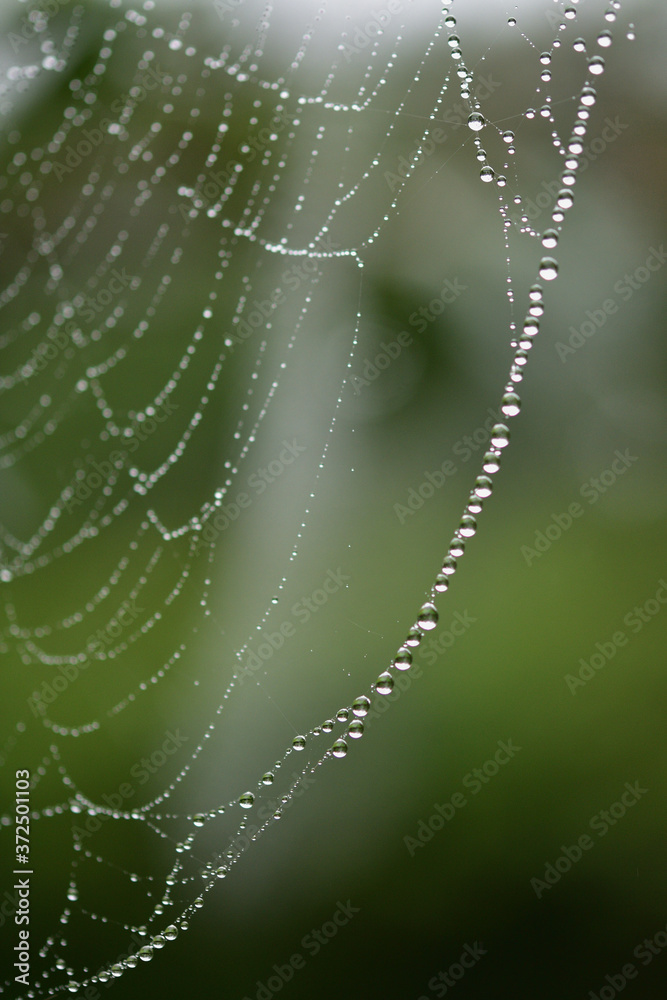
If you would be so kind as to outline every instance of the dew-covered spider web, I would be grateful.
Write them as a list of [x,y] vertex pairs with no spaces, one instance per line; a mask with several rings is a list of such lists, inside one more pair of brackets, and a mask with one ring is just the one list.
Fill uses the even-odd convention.
[[[326,0],[220,0],[183,10],[156,1],[81,3],[13,4],[2,44],[3,175],[0,182],[2,575],[6,713],[1,735],[3,768],[29,791],[30,850],[7,848],[18,876],[3,870],[10,903],[3,934],[14,947],[23,898],[11,894],[15,879],[50,865],[50,897],[39,896],[34,874],[27,974],[12,968],[1,988],[10,997],[47,997],[123,981],[197,926],[198,916],[253,864],[253,853],[316,775],[320,782],[364,752],[363,735],[413,670],[424,637],[435,634],[498,478],[549,299],[568,293],[557,244],[577,206],[577,177],[590,136],[599,134],[595,100],[617,49],[633,42],[621,2],[449,3],[426,0],[372,6]],[[455,480],[445,464],[388,504],[398,551],[411,560],[402,526],[417,508],[458,489],[459,515],[445,509],[421,596],[398,591],[391,610],[403,611],[390,655],[349,658],[345,631],[329,629],[333,610],[371,642],[385,600],[381,578],[369,600],[348,570],[356,513],[355,419],[400,408],[426,357],[420,346],[461,296],[495,299],[492,338],[474,345],[493,388],[484,410],[464,416],[475,445]],[[431,291],[405,312],[377,308],[380,278],[429,244],[428,272],[412,278]],[[490,253],[505,260],[502,282],[491,288],[456,269],[462,228],[481,226]],[[442,424],[431,431],[445,457],[459,433]],[[2,820],[8,845],[16,828],[13,798]]]

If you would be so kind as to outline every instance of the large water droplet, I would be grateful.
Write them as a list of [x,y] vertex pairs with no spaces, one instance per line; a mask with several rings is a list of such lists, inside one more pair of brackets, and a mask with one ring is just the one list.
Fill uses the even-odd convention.
[[509,417],[514,417],[520,412],[521,404],[519,396],[515,393],[510,392],[505,394],[502,398],[501,405],[501,410],[504,416]]
[[460,558],[465,553],[465,541],[459,537],[455,537],[451,542],[449,548],[449,555],[455,558]]
[[337,739],[334,743],[331,749],[333,756],[339,758],[344,758],[348,751],[348,747],[346,742],[342,739]]
[[482,168],[480,172],[480,178],[483,182],[487,183],[492,182],[495,176],[495,172],[493,168],[487,165]]
[[357,719],[351,722],[348,728],[347,733],[348,736],[355,739],[359,738],[363,735],[364,729],[364,725],[362,721]]
[[436,607],[432,603],[428,602],[421,607],[417,623],[420,628],[426,631],[434,629],[437,625],[439,617]]
[[556,247],[558,243],[559,235],[555,229],[550,228],[544,231],[542,238],[542,244],[545,248],[552,249]]
[[497,424],[492,427],[490,443],[495,449],[501,449],[505,447],[509,444],[510,432],[506,425],[502,424]]
[[477,524],[475,518],[470,514],[462,516],[459,528],[460,535],[465,538],[473,537],[477,529]]
[[[487,476],[481,475],[477,477],[475,484],[475,494],[480,497],[485,498],[489,497],[492,493],[493,489],[493,481]],[[446,569],[443,564],[443,572],[453,572],[453,569]],[[456,564],[454,560],[454,569]]]
[[405,645],[398,650],[394,659],[393,664],[398,670],[406,670],[412,665],[412,655],[409,649]]
[[482,114],[478,112],[474,112],[469,115],[467,122],[469,128],[473,131],[478,132],[485,126],[485,120]]
[[295,750],[300,751],[304,749],[306,745],[306,741],[305,737],[301,736],[296,736],[292,742],[292,745]]
[[482,467],[485,472],[491,475],[497,473],[500,468],[500,454],[490,451],[484,455]]
[[567,189],[561,189],[558,194],[557,199],[557,205],[562,209],[567,209],[571,208],[574,202],[574,196],[572,191]]
[[545,257],[540,261],[539,270],[539,274],[542,279],[550,281],[556,279],[558,275],[558,263],[553,257]]
[[605,66],[605,60],[600,56],[594,56],[589,59],[588,66],[589,72],[595,75],[600,75],[604,72]]
[[251,808],[254,802],[255,798],[254,793],[247,791],[241,795],[239,799],[239,804],[242,808],[247,809]]
[[363,717],[367,715],[371,704],[370,700],[366,695],[360,696],[354,700],[351,707],[354,715],[358,717]]
[[375,689],[379,694],[384,695],[390,694],[394,686],[394,679],[388,672],[384,672],[379,675],[375,684]]

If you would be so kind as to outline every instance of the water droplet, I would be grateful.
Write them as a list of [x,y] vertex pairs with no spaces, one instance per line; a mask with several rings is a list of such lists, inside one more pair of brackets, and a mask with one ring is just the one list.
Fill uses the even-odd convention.
[[459,528],[459,532],[462,537],[465,538],[473,537],[477,529],[476,519],[471,514],[467,514],[462,516]]
[[434,629],[437,625],[439,617],[436,607],[432,603],[428,602],[421,607],[417,623],[420,628],[426,631]]
[[505,394],[502,398],[501,405],[501,411],[505,417],[513,417],[519,414],[521,406],[520,397],[515,393],[510,392]]
[[448,43],[451,48],[455,49],[459,48],[460,44],[460,39],[458,35],[452,34],[448,39]]
[[352,704],[352,711],[355,716],[360,717],[367,715],[371,705],[370,699],[366,695],[360,696],[355,699]]
[[597,42],[600,47],[606,48],[612,45],[612,33],[608,30],[604,30],[598,35]]
[[292,746],[295,750],[300,751],[304,749],[306,745],[306,741],[305,737],[301,736],[296,736],[292,742]]
[[206,819],[205,815],[201,814],[196,814],[193,818],[193,825],[196,827],[204,827]]
[[509,17],[507,23],[509,27],[513,27],[516,26],[517,20],[516,22],[516,18],[512,17]]
[[254,802],[255,798],[254,793],[247,791],[241,795],[239,799],[239,804],[242,808],[247,809],[251,808]]
[[151,960],[153,956],[153,948],[149,945],[145,945],[138,951],[138,955],[141,960],[147,962]]
[[406,646],[402,646],[397,652],[393,662],[394,667],[400,670],[408,670],[412,663],[412,655],[410,651]]
[[497,424],[492,427],[490,444],[497,449],[501,449],[505,447],[509,444],[510,432],[506,425],[502,424]]
[[585,107],[589,107],[594,105],[596,101],[597,94],[594,88],[590,87],[583,87],[581,95],[581,102]]
[[484,455],[482,467],[485,472],[491,475],[497,473],[500,468],[500,455],[494,452],[490,451]]
[[478,112],[474,112],[469,115],[467,122],[469,128],[473,131],[478,132],[485,126],[485,120],[482,114]]
[[157,935],[152,938],[151,943],[153,947],[157,949],[161,949],[165,947],[166,941],[163,935]]
[[164,936],[167,940],[171,941],[175,940],[178,935],[178,929],[175,925],[171,925],[166,928],[164,932]]
[[348,749],[347,743],[342,739],[337,739],[334,743],[331,749],[333,756],[339,758],[343,758],[346,756]]
[[455,537],[451,542],[449,548],[449,555],[455,558],[460,558],[465,553],[465,541],[459,537]]
[[390,694],[394,686],[394,679],[388,672],[384,672],[379,675],[375,684],[375,690],[382,695],[386,695]]
[[71,993],[76,993],[80,989],[80,985],[78,982],[71,980],[68,984],[68,991]]
[[589,72],[595,75],[600,75],[604,72],[605,64],[603,57],[599,56],[594,56],[589,59],[588,66]]
[[542,52],[540,56],[540,62],[544,65],[549,65],[551,62],[551,54],[548,52]]
[[585,39],[581,38],[576,38],[573,43],[573,49],[578,52],[582,52],[586,50],[586,44]]
[[567,189],[563,189],[558,192],[557,203],[558,207],[562,209],[567,209],[571,208],[574,202],[574,196],[572,191]]
[[437,593],[443,593],[447,591],[449,587],[449,580],[448,576],[441,571],[437,574],[434,587]]
[[352,721],[349,726],[347,732],[348,736],[355,739],[359,738],[363,735],[364,729],[364,725],[362,721],[357,719]]
[[456,18],[452,15],[447,15],[444,20],[444,25],[450,29],[456,27]]
[[476,159],[480,162],[486,162],[487,154],[485,150],[481,148],[479,148],[476,154]]
[[[485,498],[489,497],[492,494],[493,486],[492,480],[487,476],[481,475],[477,477],[475,484],[475,494],[480,497]],[[453,572],[456,565],[454,561],[454,569],[446,569],[443,564],[443,572]]]
[[506,130],[508,131],[503,132],[502,137],[504,141],[508,144],[512,143],[514,139],[514,133],[510,130]]
[[331,720],[326,720],[322,725],[322,731],[327,734],[332,732],[334,727],[334,722]]
[[261,779],[262,784],[267,785],[271,785],[274,780],[274,774],[271,772],[266,772]]
[[413,626],[409,631],[405,641],[405,645],[415,647],[419,646],[423,637],[422,631],[417,626]]
[[346,722],[349,717],[349,712],[347,708],[343,708],[337,712],[336,717],[337,721],[342,722]]
[[555,229],[548,229],[544,231],[542,238],[542,244],[545,248],[552,249],[556,247],[558,243],[559,235]]
[[540,261],[539,270],[539,274],[542,279],[550,281],[555,279],[558,275],[558,263],[553,257],[545,257]]
[[480,178],[483,182],[488,183],[494,180],[495,172],[493,168],[487,165],[481,169],[480,174]]

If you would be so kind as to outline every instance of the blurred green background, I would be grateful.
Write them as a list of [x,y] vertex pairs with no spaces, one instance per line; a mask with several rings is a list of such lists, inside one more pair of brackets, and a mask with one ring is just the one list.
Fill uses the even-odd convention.
[[[260,988],[298,952],[308,960],[273,996],[430,997],[455,989],[457,997],[611,997],[623,965],[635,964],[626,995],[653,1000],[664,994],[665,955],[665,608],[655,598],[666,575],[664,278],[659,269],[630,295],[622,291],[664,236],[664,11],[658,2],[622,5],[586,141],[601,135],[608,119],[621,125],[579,179],[557,252],[560,279],[545,288],[546,311],[528,368],[509,450],[449,592],[438,600],[442,628],[425,640],[409,685],[342,760],[325,762],[312,784],[244,855],[174,944],[112,986],[123,997],[267,997]],[[366,691],[400,646],[433,580],[479,471],[483,424],[497,407],[510,362],[505,253],[495,185],[481,185],[470,138],[456,129],[420,167],[364,260],[363,276],[348,260],[324,261],[306,320],[298,326],[306,278],[275,321],[254,398],[246,395],[262,332],[232,352],[191,445],[155,489],[95,538],[37,572],[2,585],[24,628],[59,619],[91,599],[129,550],[132,562],[117,591],[125,599],[162,539],[151,529],[127,550],[149,507],[170,527],[186,522],[225,480],[276,377],[280,385],[228,499],[294,440],[304,453],[223,533],[210,566],[200,554],[174,606],[162,604],[188,562],[188,536],[169,542],[141,593],[142,623],[160,607],[164,618],[117,659],[94,663],[54,705],[51,717],[64,727],[99,720],[100,730],[80,737],[55,737],[25,705],[54,668],[33,663],[7,625],[2,793],[11,812],[15,768],[45,769],[32,803],[39,809],[68,801],[48,748],[56,743],[68,774],[93,801],[113,792],[171,731],[185,735],[189,752],[217,722],[198,760],[161,810],[204,813],[250,789],[293,740]],[[130,212],[142,164],[122,175],[113,144],[60,182],[48,177],[40,197],[48,231],[72,209],[94,159],[103,180],[117,180],[114,198],[60,284],[49,290],[49,255],[36,262],[28,292],[4,308],[4,331],[18,327],[31,307],[49,315],[55,301],[98,290],[85,284],[124,223],[130,234],[121,262],[143,281],[108,336],[0,397],[4,433],[45,393],[70,407],[55,435],[3,473],[2,522],[16,538],[29,539],[79,465],[109,454],[91,394],[71,391],[77,380],[127,340],[129,359],[100,380],[115,412],[133,419],[176,369],[217,283],[220,249],[234,252],[222,301],[174,396],[179,410],[138,451],[137,465],[150,470],[164,461],[199,406],[247,273],[253,297],[264,300],[294,263],[227,234],[203,211],[185,228],[179,208],[212,143],[228,91],[233,92],[230,149],[242,141],[253,85],[201,78],[202,53],[240,45],[260,7],[241,11],[195,6],[188,34],[197,58],[166,45],[184,15],[165,4],[149,15],[167,34],[150,42],[180,95],[170,116],[150,97],[138,106],[130,126],[134,139],[159,119],[156,160],[167,156],[198,105],[195,134],[179,164],[135,217]],[[124,873],[164,875],[173,861],[179,822],[162,821],[163,839],[137,823],[112,821],[86,842],[92,859],[74,855],[67,811],[33,824],[35,938],[56,928],[75,859],[79,865],[79,897],[66,932],[71,965],[94,970],[129,946],[129,929],[147,917],[146,891],[161,895],[160,882],[135,884]],[[502,83],[482,110],[517,135],[518,191],[533,202],[557,169],[546,123],[529,124],[522,115],[537,79],[537,54],[555,34],[541,2],[519,9],[519,24],[536,48],[508,29],[505,4],[463,4],[455,12],[468,64]],[[304,246],[322,222],[335,186],[370,164],[433,28],[421,6],[375,117],[329,123],[321,160],[307,187],[308,139],[294,150],[259,234]],[[72,72],[44,74],[5,113],[5,188],[15,183],[14,154],[48,142],[70,97],[68,81],[91,72],[102,32],[122,15],[102,4],[86,6]],[[296,616],[294,606],[321,586],[329,570],[350,578],[214,716],[235,665],[234,653],[250,636],[250,649]],[[383,170],[415,148],[423,126],[417,98],[437,94],[443,80],[434,61],[383,151]],[[357,247],[387,209],[387,191],[380,181],[331,228],[332,241]],[[35,220],[6,197],[0,265],[7,285],[35,239]],[[289,103],[318,81],[318,61],[338,44],[325,21],[287,103],[312,139],[326,112]],[[282,72],[313,10],[294,3],[270,37],[264,66]],[[103,106],[125,92],[145,40],[126,33],[100,89]],[[582,82],[581,65],[565,45],[553,62],[558,121],[566,122]],[[539,256],[538,244],[512,231],[510,246],[519,322]],[[532,883],[586,832],[595,845],[539,899]],[[341,384],[407,328],[414,340],[374,381]],[[73,652],[109,620],[102,604],[80,628],[40,644],[51,653]],[[188,651],[159,684],[111,719],[106,710],[155,674],[182,641]],[[556,349],[610,298],[619,308],[565,361]],[[566,682],[621,629],[629,640],[574,694]],[[144,339],[130,340],[170,259],[177,276]],[[590,821],[620,799],[628,782],[648,790],[602,837]],[[467,776],[492,758],[501,740],[522,748],[476,795]],[[415,513],[396,512],[448,458],[458,470]],[[359,911],[313,956],[303,941],[347,902]],[[189,759],[181,750],[135,793],[134,807],[162,791]],[[409,317],[438,297],[446,279],[463,290],[421,333]],[[420,848],[410,841],[457,791],[467,803]],[[4,346],[3,375],[18,367],[45,332],[43,325]],[[345,101],[369,63],[363,51],[351,58],[331,99]],[[459,981],[435,981],[478,943],[485,952]],[[144,267],[156,228],[170,222],[169,253]],[[380,10],[339,5],[350,33]],[[227,203],[229,218],[251,197],[251,169]],[[432,645],[462,618],[470,626],[435,658]],[[577,501],[583,513],[556,539],[555,520]],[[61,543],[82,516],[64,515],[52,538]],[[580,22],[591,52],[602,7],[592,5],[596,20]],[[361,318],[356,356],[346,369],[358,302]],[[503,143],[484,133],[484,145],[497,165]],[[626,471],[610,473],[617,451],[632,456]],[[9,956],[16,930],[7,919],[1,937]],[[211,834],[201,857],[227,848]],[[7,6],[7,31],[24,22]],[[304,220],[291,210],[305,190]],[[656,952],[632,953],[647,938]],[[246,402],[248,423],[234,438]],[[2,889],[11,885],[9,854]]]

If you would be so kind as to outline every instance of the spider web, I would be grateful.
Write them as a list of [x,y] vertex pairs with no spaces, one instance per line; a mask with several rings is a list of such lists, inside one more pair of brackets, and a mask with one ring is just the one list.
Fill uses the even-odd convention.
[[[379,9],[321,2],[284,5],[246,1],[177,12],[152,3],[23,8],[5,43],[3,190],[2,403],[4,650],[9,667],[12,728],[3,734],[5,767],[29,770],[34,869],[48,847],[58,859],[56,902],[31,937],[30,987],[6,979],[3,993],[41,998],[122,979],[184,934],[253,846],[286,812],[323,765],[337,768],[410,670],[493,490],[526,369],[558,266],[557,242],[574,201],[577,174],[622,5],[545,3],[517,19],[501,5],[484,12],[484,30],[472,31],[479,6],[423,0]],[[354,467],[341,486],[339,451],[360,406],[398,408],[414,370],[396,323],[373,312],[378,269],[392,254],[424,184],[458,184],[462,162],[470,211],[484,214],[508,263],[495,334],[506,352],[493,354],[497,387],[485,446],[466,473],[464,508],[420,601],[401,621],[405,636],[384,668],[348,663],[334,676],[317,628],[354,587],[330,519],[353,516]],[[457,296],[459,285],[435,263],[438,295],[415,314],[427,325]],[[517,80],[495,80],[494,53],[510,44],[517,55]],[[442,224],[442,259],[455,259],[459,216],[454,208]],[[283,677],[294,679],[298,655],[308,666],[287,706]],[[538,171],[521,150],[539,134],[544,157]],[[538,230],[528,208],[551,192]],[[345,635],[332,660],[345,659]],[[111,758],[114,779],[99,764]]]

